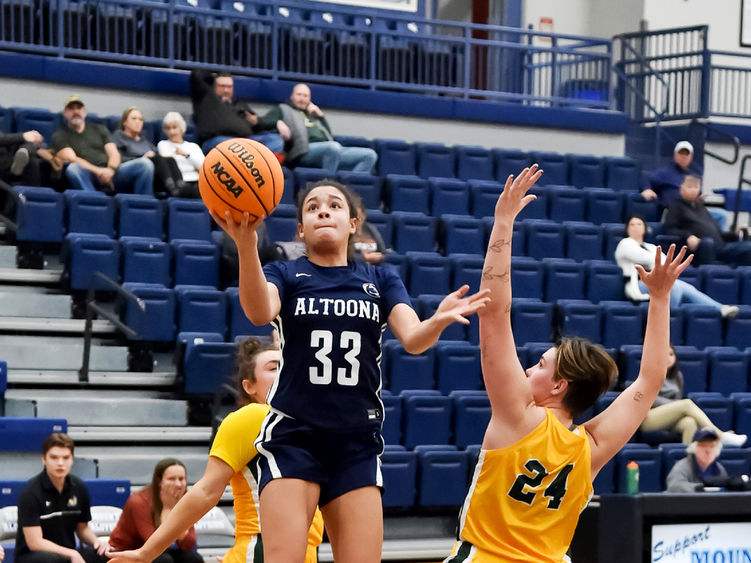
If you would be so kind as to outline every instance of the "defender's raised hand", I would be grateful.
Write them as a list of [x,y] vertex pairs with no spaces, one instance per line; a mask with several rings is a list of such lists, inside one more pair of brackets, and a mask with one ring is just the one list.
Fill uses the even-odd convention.
[[515,177],[511,174],[507,179],[503,191],[500,196],[496,205],[495,212],[496,219],[505,218],[515,218],[518,213],[528,204],[537,197],[532,194],[527,194],[528,190],[533,186],[543,173],[543,169],[538,169],[538,164],[533,164],[532,166],[523,170],[520,174]]
[[693,255],[686,256],[687,249],[684,245],[676,256],[675,251],[676,247],[673,243],[669,248],[665,259],[663,263],[661,247],[657,246],[655,257],[655,267],[648,273],[642,266],[637,264],[636,268],[641,279],[647,287],[651,297],[664,296],[668,296],[674,283],[682,272],[686,269],[693,259]]

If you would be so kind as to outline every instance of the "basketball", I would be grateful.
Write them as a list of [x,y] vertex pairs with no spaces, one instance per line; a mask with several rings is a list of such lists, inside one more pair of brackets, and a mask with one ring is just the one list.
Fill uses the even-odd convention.
[[199,179],[199,190],[202,199],[207,208],[224,219],[227,209],[231,212],[232,219],[238,223],[242,221],[244,212],[249,212],[251,220],[260,216],[268,216],[280,201],[284,187],[284,177],[281,166],[275,154],[263,144],[247,138],[236,138],[224,141],[209,151],[201,168]]

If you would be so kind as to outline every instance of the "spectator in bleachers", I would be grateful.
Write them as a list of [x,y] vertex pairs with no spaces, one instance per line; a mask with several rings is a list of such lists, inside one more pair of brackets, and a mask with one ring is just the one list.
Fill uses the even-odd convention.
[[378,229],[371,224],[367,222],[367,211],[364,206],[362,199],[357,195],[355,202],[357,209],[357,224],[356,231],[352,238],[355,259],[362,260],[370,264],[377,265],[384,261],[388,249]]
[[717,459],[722,449],[722,443],[714,428],[710,427],[697,430],[693,436],[693,440],[687,448],[687,456],[674,464],[666,479],[667,485],[667,492],[683,493],[690,492],[702,492],[707,487],[725,486],[728,481],[728,473],[721,463]]
[[[636,216],[631,216],[626,223],[626,230],[627,236],[620,241],[615,250],[615,259],[623,272],[625,286],[624,290],[626,297],[634,301],[645,301],[649,299],[646,287],[639,278],[636,269],[637,263],[647,270],[653,269],[655,256],[655,245],[645,242],[647,226],[643,218]],[[679,279],[674,284],[670,294],[671,307],[676,307],[686,303],[711,306],[720,311],[723,317],[734,317],[740,309],[734,305],[723,305],[705,294],[691,284]]]
[[213,73],[203,69],[193,69],[190,75],[190,87],[193,110],[193,117],[196,125],[198,140],[205,154],[223,140],[238,137],[248,137],[264,144],[273,152],[279,155],[284,151],[284,143],[278,133],[269,131],[259,123],[259,118],[248,104],[237,99],[234,95],[234,78],[227,73]]
[[123,113],[120,120],[120,128],[112,134],[112,138],[116,145],[123,163],[127,163],[139,159],[152,161],[154,172],[154,191],[160,193],[167,193],[171,195],[179,195],[181,190],[177,183],[181,178],[181,174],[175,163],[170,168],[170,162],[159,153],[151,140],[142,135],[144,124],[143,115],[137,107],[129,107]]
[[[222,422],[213,441],[204,475],[175,507],[155,533],[140,547],[134,551],[113,554],[113,563],[149,563],[173,541],[183,529],[194,523],[219,501],[227,485],[231,485],[235,515],[235,543],[224,556],[223,563],[243,563],[262,560],[262,544],[257,507],[258,488],[256,480],[247,478],[248,467],[254,467],[258,453],[254,444],[269,409],[265,401],[278,371],[280,355],[278,344],[266,344],[259,339],[250,337],[237,344],[235,393],[239,409],[226,417]],[[317,559],[317,548],[322,541],[323,523],[321,512],[318,509],[308,533],[308,544],[305,563],[315,563]]]
[[65,100],[63,115],[67,123],[53,134],[52,147],[57,157],[68,164],[65,173],[72,187],[78,189],[91,191],[100,190],[110,193],[119,192],[133,192],[139,194],[153,194],[154,165],[150,160],[138,158],[124,163],[108,129],[100,124],[86,122],[86,109],[82,100],[78,95],[71,95]]
[[24,132],[14,133],[0,133],[0,179],[9,182],[36,186],[41,185],[41,161],[36,152],[42,146],[44,138],[36,129]]
[[[121,551],[138,549],[154,534],[187,491],[187,478],[185,464],[174,458],[166,458],[159,461],[154,468],[151,484],[143,489],[130,495],[126,502],[118,522],[109,537],[109,545],[113,551]],[[174,539],[175,544],[152,560],[159,563],[203,563],[203,558],[196,552],[196,532],[191,524],[183,527]]]
[[[42,443],[42,461],[45,469],[27,482],[19,493],[18,506],[18,522],[15,547],[15,562],[20,563],[103,563],[109,561],[105,555],[108,549],[107,542],[99,539],[89,525],[91,518],[89,494],[84,482],[70,473],[74,459],[74,442],[66,433],[52,433]],[[76,535],[81,544],[77,548]]]
[[751,241],[739,239],[739,233],[723,232],[708,211],[700,197],[701,191],[701,179],[687,174],[680,185],[680,196],[670,206],[664,219],[665,234],[677,235],[695,255],[698,264],[707,264],[717,260],[734,266],[741,265],[751,265]]
[[650,431],[667,430],[681,433],[683,443],[689,444],[698,428],[708,428],[713,431],[723,444],[738,446],[743,446],[748,438],[745,434],[736,434],[732,432],[723,432],[713,424],[709,418],[694,401],[683,397],[684,387],[683,375],[680,370],[674,348],[671,344],[669,355],[669,365],[663,385],[651,408],[640,427],[644,431]]
[[163,129],[168,139],[159,141],[157,148],[159,154],[166,159],[168,163],[173,162],[178,170],[176,175],[173,171],[173,176],[177,191],[174,195],[181,197],[200,197],[198,186],[199,172],[205,158],[204,154],[199,145],[191,142],[185,141],[183,137],[187,128],[184,118],[177,112],[173,111],[166,114],[163,120]]
[[300,166],[307,167],[322,168],[334,173],[340,170],[350,170],[358,172],[371,172],[377,160],[377,155],[374,150],[366,147],[346,147],[334,140],[331,128],[322,110],[311,101],[311,92],[308,85],[301,83],[294,86],[289,102],[282,103],[269,110],[259,121],[265,127],[275,127],[286,143],[286,157],[285,164],[290,167]]

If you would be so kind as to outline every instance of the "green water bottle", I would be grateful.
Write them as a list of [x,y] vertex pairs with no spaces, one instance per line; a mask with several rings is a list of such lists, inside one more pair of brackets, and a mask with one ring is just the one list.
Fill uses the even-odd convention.
[[634,461],[630,461],[626,467],[626,490],[627,494],[632,495],[636,495],[639,491],[639,468],[638,464]]

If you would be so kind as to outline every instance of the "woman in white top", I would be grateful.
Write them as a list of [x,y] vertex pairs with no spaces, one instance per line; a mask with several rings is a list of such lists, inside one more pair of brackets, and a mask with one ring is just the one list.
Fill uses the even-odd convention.
[[[637,264],[642,266],[648,271],[654,267],[655,253],[655,245],[645,242],[646,226],[644,219],[638,216],[631,216],[626,223],[627,236],[620,241],[615,250],[615,258],[617,263],[622,269],[625,281],[625,293],[628,298],[635,301],[643,301],[649,299],[646,286],[639,279],[635,268]],[[678,279],[673,286],[670,295],[671,308],[687,303],[711,306],[720,311],[723,317],[734,317],[738,312],[738,306],[724,305],[720,303],[703,293],[691,284]]]
[[184,140],[183,136],[187,128],[186,122],[178,112],[168,112],[163,119],[163,130],[169,139],[158,142],[157,149],[160,155],[164,157],[172,157],[179,170],[182,183],[178,195],[185,197],[199,197],[197,185],[199,177],[199,171],[204,161],[205,157],[199,145]]

